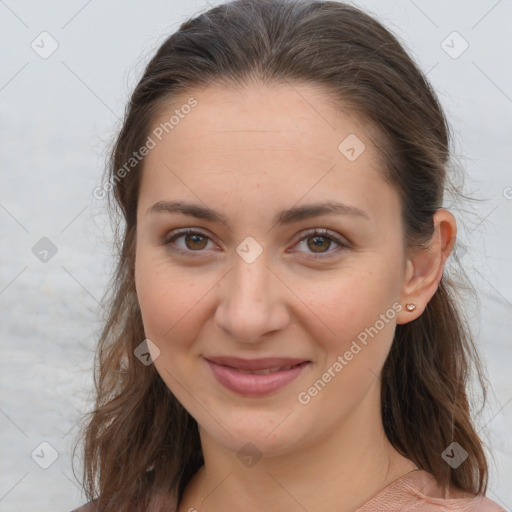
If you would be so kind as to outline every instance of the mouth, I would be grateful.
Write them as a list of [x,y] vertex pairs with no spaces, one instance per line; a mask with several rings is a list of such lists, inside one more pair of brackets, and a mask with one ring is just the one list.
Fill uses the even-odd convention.
[[224,356],[222,357],[212,357],[204,358],[211,370],[216,380],[226,388],[233,392],[246,396],[261,396],[278,390],[285,386],[299,376],[304,370],[312,365],[311,361],[302,359],[280,358],[266,358],[249,360]]
[[307,362],[303,362],[295,365],[290,365],[279,367],[270,368],[259,370],[244,370],[234,367],[227,365],[223,365],[245,374],[252,374],[263,375],[277,372],[282,371],[289,370],[303,364],[307,364]]
[[207,356],[205,359],[221,366],[227,366],[242,371],[257,371],[262,370],[277,371],[281,369],[289,369],[289,367],[293,367],[306,362],[311,362],[308,360],[299,358],[279,357],[270,357],[254,359],[247,359],[229,356]]

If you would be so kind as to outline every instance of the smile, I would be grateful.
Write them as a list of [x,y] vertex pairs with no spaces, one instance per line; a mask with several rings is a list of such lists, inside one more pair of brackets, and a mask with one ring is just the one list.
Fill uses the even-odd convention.
[[[232,368],[242,373],[249,374],[266,374],[273,373],[278,371],[289,370],[293,368],[298,365],[288,365],[288,366],[272,368],[252,371],[250,370],[243,370],[236,368],[228,366],[226,367],[231,368]],[[298,363],[301,364],[303,363]]]
[[[246,369],[205,359],[216,380],[224,387],[233,392],[246,396],[262,396],[276,391],[284,387],[298,377],[304,370],[312,365],[311,361],[302,361],[297,363],[256,369]],[[245,366],[261,366],[264,360],[248,362]]]

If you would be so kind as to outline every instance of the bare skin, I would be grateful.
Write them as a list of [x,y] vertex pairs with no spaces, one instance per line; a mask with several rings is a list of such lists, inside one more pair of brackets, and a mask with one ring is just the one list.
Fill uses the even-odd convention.
[[[381,178],[379,157],[359,119],[334,110],[321,91],[310,85],[261,87],[249,86],[238,92],[214,86],[191,92],[199,104],[146,156],[137,213],[136,284],[146,335],[161,351],[154,363],[165,383],[199,424],[205,463],[188,485],[177,511],[200,507],[200,512],[232,510],[269,511],[348,512],[365,503],[389,483],[417,467],[393,448],[385,436],[380,411],[380,373],[391,345],[396,325],[409,322],[420,316],[439,285],[444,265],[456,241],[456,219],[444,208],[434,215],[435,234],[429,249],[409,253],[404,249],[399,195]],[[312,362],[296,379],[274,393],[248,398],[223,387],[214,377],[203,357],[218,355],[238,356],[247,359],[274,356],[303,358]],[[282,210],[325,201],[339,201],[363,211],[364,215],[324,214],[273,227],[274,216]],[[157,201],[181,201],[216,210],[225,217],[227,224],[177,213],[146,213]],[[354,340],[370,326],[378,326],[378,332],[333,376],[333,364],[349,350]],[[250,264],[235,251],[247,237],[253,237],[263,252]],[[353,161],[337,148],[352,133],[366,146]],[[250,467],[236,454],[250,441],[262,457]],[[313,396],[307,390],[331,368],[331,380]],[[184,235],[165,246],[164,241],[181,228],[193,228],[199,235]],[[168,119],[175,105],[155,120],[155,126]],[[311,235],[314,228],[329,230],[326,235]],[[405,310],[406,303],[417,304],[413,312]]]

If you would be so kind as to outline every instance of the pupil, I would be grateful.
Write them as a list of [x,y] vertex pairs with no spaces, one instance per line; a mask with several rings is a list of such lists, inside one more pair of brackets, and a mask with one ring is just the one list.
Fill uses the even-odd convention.
[[[188,235],[187,237],[187,241],[191,239],[194,241],[191,243],[195,244],[198,242],[201,243],[201,239],[203,239],[203,244],[204,242],[204,237],[196,234],[197,235]],[[199,247],[196,245],[195,248],[205,248],[203,246]]]
[[[313,248],[322,248],[323,245],[325,249],[329,247],[330,241],[325,238],[327,237],[320,236],[310,237],[313,241]],[[186,238],[188,243],[192,238],[192,245],[199,243],[202,246],[195,248],[204,248],[204,236],[195,234],[197,235],[188,235]],[[200,243],[203,242],[203,245]]]
[[[327,248],[329,244],[330,242],[325,238],[327,237],[319,236],[312,237],[313,241],[314,239],[313,246],[315,248],[322,248],[322,245],[324,245],[325,246],[327,243],[327,247],[325,247],[323,248]],[[322,240],[324,243],[322,244]]]

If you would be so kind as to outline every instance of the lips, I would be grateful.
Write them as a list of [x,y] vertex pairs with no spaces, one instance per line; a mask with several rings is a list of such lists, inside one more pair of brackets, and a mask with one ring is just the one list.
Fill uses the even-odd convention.
[[302,363],[309,362],[308,360],[296,358],[280,358],[276,357],[270,358],[246,359],[228,356],[219,356],[217,357],[206,357],[206,359],[219,365],[226,366],[236,369],[244,373],[269,373],[281,370],[289,369]]
[[238,394],[255,397],[265,395],[276,392],[290,383],[312,366],[311,361],[295,358],[278,358],[244,359],[225,356],[220,357],[209,357],[204,359],[216,380],[227,389]]
[[289,370],[293,368],[298,365],[286,365],[288,366],[270,368],[259,370],[243,370],[235,368],[233,368],[242,373],[249,374],[256,374],[261,375],[278,372],[279,371]]

